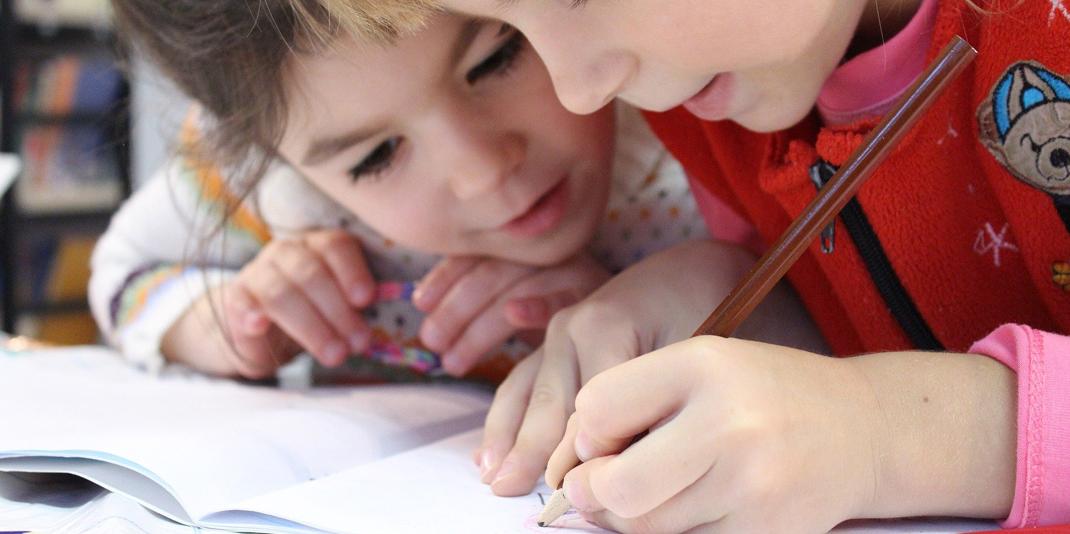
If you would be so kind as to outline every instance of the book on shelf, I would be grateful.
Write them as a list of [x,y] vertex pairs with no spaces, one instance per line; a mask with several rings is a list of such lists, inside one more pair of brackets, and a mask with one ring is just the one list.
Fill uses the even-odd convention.
[[118,156],[107,133],[100,127],[75,125],[66,127],[58,126],[35,127],[22,132],[22,153],[24,160],[24,171],[15,188],[20,209],[28,213],[83,212],[113,209],[121,202],[122,194]]
[[26,305],[25,312],[21,314],[18,326],[19,333],[56,345],[76,345],[94,343],[99,336],[95,322],[88,310],[87,291],[90,259],[96,239],[92,236],[43,234],[25,240],[21,247],[19,271],[27,274],[17,289],[17,299]]
[[114,208],[122,198],[121,169],[113,132],[113,119],[108,116],[117,106],[123,87],[122,75],[109,58],[75,54],[64,54],[39,62],[22,62],[17,69],[14,97],[14,104],[22,120],[20,144],[25,170],[18,186],[17,198],[21,209],[31,213],[43,213],[104,210]]
[[14,106],[24,116],[39,116],[59,118],[72,114],[99,115],[103,123],[106,114],[114,108],[122,90],[123,76],[110,57],[78,54],[64,54],[38,62],[21,62],[16,71],[15,77]]

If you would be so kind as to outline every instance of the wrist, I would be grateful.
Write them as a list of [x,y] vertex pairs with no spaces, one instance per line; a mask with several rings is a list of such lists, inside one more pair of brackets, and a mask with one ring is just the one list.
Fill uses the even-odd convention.
[[1010,370],[987,358],[961,354],[902,352],[855,357],[844,362],[855,369],[869,390],[865,404],[872,443],[873,486],[870,500],[857,510],[858,518],[882,518],[937,515],[988,518],[1005,518],[1013,496],[1015,456],[1015,376]]
[[226,345],[213,342],[223,338],[216,319],[218,310],[213,310],[209,298],[210,290],[196,300],[166,331],[160,341],[160,351],[167,362],[181,364],[202,372],[222,376],[234,375],[236,371],[224,363],[227,359],[219,357],[218,351]]

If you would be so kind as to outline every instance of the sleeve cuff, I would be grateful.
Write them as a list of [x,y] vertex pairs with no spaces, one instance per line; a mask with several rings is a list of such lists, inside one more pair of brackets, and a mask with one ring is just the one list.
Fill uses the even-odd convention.
[[1006,528],[1032,527],[1070,522],[1070,396],[1065,392],[1070,391],[1070,337],[1035,330],[1023,325],[1004,325],[971,347],[970,352],[990,356],[1016,372],[1018,376],[1017,435],[1017,464],[1015,496],[1010,515],[1001,525]]
[[208,271],[189,269],[158,286],[150,293],[145,296],[145,301],[138,312],[120,327],[117,333],[118,348],[129,362],[151,373],[157,373],[162,370],[166,362],[160,348],[163,337],[173,324],[211,287],[217,287],[234,277],[234,273],[224,270],[212,270]]

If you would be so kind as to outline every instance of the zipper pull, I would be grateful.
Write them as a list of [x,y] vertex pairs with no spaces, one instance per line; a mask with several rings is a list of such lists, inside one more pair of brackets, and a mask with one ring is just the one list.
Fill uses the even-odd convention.
[[[832,165],[821,159],[819,159],[815,164],[810,167],[809,172],[810,178],[815,187],[820,191],[831,177],[835,174],[836,169]],[[835,249],[835,218],[822,232],[820,238],[821,249],[824,254],[832,254]]]

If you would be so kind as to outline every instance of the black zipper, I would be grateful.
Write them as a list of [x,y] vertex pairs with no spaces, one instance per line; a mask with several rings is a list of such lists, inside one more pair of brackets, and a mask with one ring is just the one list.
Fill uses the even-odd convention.
[[[918,350],[943,351],[944,347],[935,336],[905,288],[891,264],[881,243],[857,198],[852,198],[840,214],[841,219],[857,249],[878,291],[892,315]],[[832,178],[837,169],[824,160],[820,160],[811,167],[811,176],[819,189]],[[831,245],[825,253],[834,252]],[[825,231],[831,236],[830,230]]]

